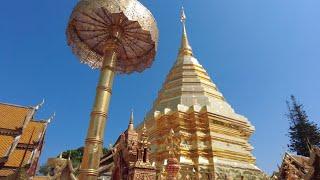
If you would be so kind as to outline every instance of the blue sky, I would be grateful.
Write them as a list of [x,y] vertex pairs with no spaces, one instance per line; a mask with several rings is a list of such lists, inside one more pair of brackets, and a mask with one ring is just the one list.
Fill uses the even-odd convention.
[[[250,140],[255,148],[254,153],[259,167],[269,173],[275,170],[285,150],[288,139],[286,135],[288,123],[285,117],[286,108],[285,101],[292,93],[305,105],[305,109],[312,120],[319,124],[320,109],[319,104],[320,95],[319,72],[320,62],[320,0],[270,0],[266,1],[248,0],[194,0],[183,3],[188,17],[187,25],[189,36],[195,55],[208,72],[228,101],[238,113],[245,115],[256,126],[256,131]],[[55,156],[65,149],[75,148],[83,145],[99,72],[79,63],[66,44],[65,29],[70,14],[77,1],[73,0],[33,0],[31,1],[4,1],[0,7],[0,101],[25,105],[35,105],[45,98],[46,104],[38,113],[38,118],[48,118],[52,112],[56,112],[56,118],[49,127],[41,162],[45,162],[48,157]],[[181,27],[179,20],[179,12],[182,2],[178,0],[145,0],[141,2],[150,9],[157,20],[160,32],[160,37],[158,53],[153,66],[140,74],[136,73],[129,76],[124,75],[116,77],[105,138],[105,145],[112,143],[127,126],[131,107],[135,112],[135,123],[141,122],[145,114],[151,107],[153,101],[176,57],[180,41]]]

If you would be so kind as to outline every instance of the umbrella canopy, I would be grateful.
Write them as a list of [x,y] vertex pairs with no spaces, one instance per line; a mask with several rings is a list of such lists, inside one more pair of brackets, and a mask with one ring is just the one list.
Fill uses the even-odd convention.
[[[117,60],[115,70],[119,73],[131,73],[135,71],[140,72],[151,66],[156,53],[158,38],[158,31],[156,22],[150,11],[139,2],[135,0],[81,0],[74,9],[70,18],[67,30],[68,45],[72,48],[74,54],[79,58],[81,62],[87,64],[93,68],[101,68],[106,47],[111,39],[116,45]],[[121,35],[116,37],[113,35],[114,31],[118,31]]]

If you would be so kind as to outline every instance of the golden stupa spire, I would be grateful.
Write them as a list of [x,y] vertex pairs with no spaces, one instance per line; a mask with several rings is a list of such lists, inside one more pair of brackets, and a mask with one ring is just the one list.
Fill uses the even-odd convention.
[[193,54],[192,49],[189,43],[186,29],[186,17],[185,12],[183,6],[181,9],[181,14],[180,21],[182,22],[183,30],[181,42],[181,46],[179,51],[179,55],[190,55],[192,56]]
[[128,128],[128,130],[134,130],[134,124],[133,123],[134,119],[133,108],[131,111],[129,123]]
[[226,103],[222,94],[218,89],[211,79],[206,71],[194,55],[188,39],[186,27],[186,15],[184,10],[182,7],[181,11],[182,33],[181,45],[179,50],[179,54],[164,83],[161,90],[159,92],[158,96],[153,105],[153,107],[148,116],[152,116],[155,111],[159,111],[161,112],[167,109],[177,109],[178,105],[182,105],[186,107],[189,107],[197,105],[201,107],[205,106],[212,107],[215,109],[222,107],[224,111],[232,112],[233,110],[230,105]]

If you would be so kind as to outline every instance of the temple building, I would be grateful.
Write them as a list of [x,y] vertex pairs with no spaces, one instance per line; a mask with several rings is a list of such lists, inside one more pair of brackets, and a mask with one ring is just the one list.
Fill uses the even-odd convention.
[[34,119],[36,112],[40,107],[43,103],[39,104],[38,106],[32,107],[23,106],[1,103],[0,104],[0,179],[24,179],[29,178],[35,176],[38,165],[39,158],[42,151],[45,138],[46,130],[49,123],[52,118],[45,120],[36,120]]
[[302,180],[300,179],[307,180],[316,180],[320,179],[320,148],[315,146],[310,146],[309,151],[310,149],[310,157],[301,156],[288,153],[285,153],[284,157],[283,158],[281,166],[279,166],[279,168],[278,172],[274,173],[271,178],[271,179],[276,180]]
[[152,180],[156,179],[156,169],[149,160],[149,144],[148,137],[146,134],[147,129],[144,127],[139,135],[134,128],[133,121],[133,113],[132,111],[130,118],[129,124],[127,130],[121,134],[114,145],[110,147],[110,149],[108,153],[102,157],[99,171],[100,179],[125,180]]
[[[186,17],[182,8],[181,17],[182,25],[183,23],[181,45],[179,51],[178,56],[154,102],[152,108],[146,116],[144,121],[151,144],[151,150],[150,159],[155,162],[159,180],[169,155],[166,146],[166,139],[169,134],[170,129],[174,129],[175,134],[180,140],[179,144],[178,157],[181,167],[179,179],[199,179],[203,180],[208,179],[265,179],[265,175],[256,165],[256,160],[252,153],[253,147],[249,144],[249,139],[255,129],[246,117],[236,113],[229,103],[225,99],[204,68],[196,58],[189,42],[185,25]],[[142,125],[138,125],[139,132],[142,132]]]

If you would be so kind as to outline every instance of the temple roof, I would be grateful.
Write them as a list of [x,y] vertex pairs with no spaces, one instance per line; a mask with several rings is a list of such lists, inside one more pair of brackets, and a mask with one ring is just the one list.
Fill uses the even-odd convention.
[[[11,171],[0,171],[0,177],[7,176],[14,173],[16,171],[13,171],[13,170],[31,163],[32,153],[38,144],[43,138],[46,129],[47,123],[48,122],[40,121],[30,121],[27,126],[24,130],[22,134],[16,147],[13,148],[10,153],[4,165],[3,164],[4,167],[12,169]],[[4,137],[6,136],[0,136],[1,146],[3,141],[5,145],[6,143],[10,149],[13,145],[14,139],[7,140],[6,138],[10,136]]]
[[0,177],[6,177],[11,175],[15,173],[15,170],[7,169],[0,169]]
[[0,143],[0,158],[6,157],[7,156],[11,153],[13,144],[16,136],[20,135],[22,132],[22,130],[31,119],[35,111],[36,110],[32,107],[22,106],[10,104],[2,103],[0,103]]
[[248,122],[244,117],[235,113],[232,107],[228,104],[223,96],[206,71],[194,55],[188,39],[186,27],[186,16],[183,8],[181,12],[182,32],[181,44],[180,46],[178,56],[165,81],[162,86],[161,90],[158,92],[158,96],[153,104],[152,110],[148,113],[147,118],[148,120],[157,111],[163,112],[166,109],[177,110],[177,107],[181,105],[187,107],[198,106],[202,107],[207,106],[207,109],[217,114],[246,122]]
[[0,123],[1,121],[0,128],[2,129],[6,129],[15,130],[21,128],[24,124],[24,123],[28,116],[32,114],[35,108],[22,106],[8,104],[2,103],[0,103]]
[[[23,161],[22,166],[23,166],[28,163],[31,154],[34,148],[41,140],[42,139],[46,129],[47,123],[48,122],[40,121],[30,121],[27,126],[24,130],[19,140],[18,145],[18,146],[23,145],[25,149],[15,148],[9,156],[9,158],[7,162],[6,162],[4,166],[15,167],[19,167],[19,166],[23,158]],[[27,151],[25,150],[27,146],[29,146]]]
[[22,167],[27,164],[28,164],[29,159],[31,155],[31,151],[27,150],[27,151],[23,149],[15,149],[11,154],[9,157],[8,161],[5,164],[6,167],[18,168],[20,165],[21,163],[21,167]]
[[7,154],[14,141],[14,138],[12,136],[8,136],[0,135],[0,157],[5,157]]
[[[30,144],[33,145],[39,142],[41,139],[47,125],[47,122],[43,121],[30,121],[27,126],[24,130],[20,139],[19,144],[29,144],[29,140],[30,142]],[[31,137],[32,134],[32,139]]]
[[43,103],[39,104],[38,106],[32,107],[23,106],[1,103],[0,104],[0,168],[5,168],[0,170],[0,177],[6,177],[14,173],[16,169],[20,167],[24,167],[25,165],[33,163],[34,159],[36,159],[39,157],[34,157],[35,150],[41,151],[42,144],[47,126],[49,122],[53,117],[46,121],[41,121],[33,120],[34,114],[36,111]]
[[310,168],[309,165],[310,158],[308,157],[298,155],[287,153],[286,153],[284,157],[284,158],[283,162],[284,161],[288,163],[292,163],[292,161],[294,161],[296,166],[298,166],[302,167],[306,169]]

